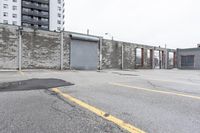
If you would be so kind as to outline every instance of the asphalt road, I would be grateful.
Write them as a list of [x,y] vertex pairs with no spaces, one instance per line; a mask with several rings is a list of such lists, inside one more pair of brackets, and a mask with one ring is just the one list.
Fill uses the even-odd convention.
[[[22,73],[16,72],[0,72],[0,83],[37,78],[54,78],[74,83],[75,85],[63,87],[58,87],[61,91],[104,111],[146,132],[153,133],[200,133],[200,71],[172,70],[147,70],[125,71],[111,71],[92,72],[90,71],[67,71],[63,72],[55,71],[27,71]],[[27,132],[90,132],[127,132],[115,124],[114,124],[98,116],[86,109],[81,107],[67,99],[54,94],[48,88],[39,90],[7,91],[0,92],[0,132]]]

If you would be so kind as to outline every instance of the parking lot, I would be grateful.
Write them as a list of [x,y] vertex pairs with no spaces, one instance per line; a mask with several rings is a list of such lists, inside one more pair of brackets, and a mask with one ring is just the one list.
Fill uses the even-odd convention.
[[[15,71],[1,71],[0,74],[0,132],[4,133],[13,132],[17,133],[38,132],[48,133],[52,132],[71,132],[83,133],[88,132],[129,132],[168,133],[200,133],[200,71],[190,70],[180,70],[174,69],[172,70],[139,70],[125,71],[115,70],[91,71],[68,71],[26,70],[21,72]],[[31,80],[31,84],[27,83],[27,81]],[[26,82],[16,82],[17,81],[25,81]],[[10,83],[12,86],[6,85]]]

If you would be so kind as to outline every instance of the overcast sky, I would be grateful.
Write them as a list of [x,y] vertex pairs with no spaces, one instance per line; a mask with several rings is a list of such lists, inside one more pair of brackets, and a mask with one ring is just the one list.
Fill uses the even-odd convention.
[[168,48],[177,48],[196,47],[197,43],[200,43],[200,0],[66,0],[66,30],[71,31],[77,32],[86,33],[87,29],[90,29],[90,33],[96,35],[103,36],[106,38],[110,38],[112,37],[103,35],[107,32],[114,36],[114,39],[119,40],[138,43],[149,45],[157,46],[159,45],[163,47],[166,44]]

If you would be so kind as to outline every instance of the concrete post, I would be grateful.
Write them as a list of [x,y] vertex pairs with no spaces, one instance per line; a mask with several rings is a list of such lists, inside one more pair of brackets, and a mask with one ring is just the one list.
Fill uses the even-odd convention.
[[163,50],[162,53],[161,57],[162,55],[162,64],[161,62],[162,66],[161,64],[161,69],[165,69],[165,50]]
[[159,48],[159,69],[161,69],[162,65],[162,63],[161,52]]
[[153,68],[153,49],[150,49],[150,64],[152,70]]
[[63,70],[63,39],[64,41],[63,36],[63,31],[61,31],[61,45],[60,58],[60,69]]
[[152,69],[155,69],[155,56],[154,51],[155,53],[155,49],[156,48],[152,49]]
[[123,71],[124,67],[124,45],[122,43],[121,54],[122,54],[121,56],[122,60],[121,58],[122,61],[121,68]]
[[178,50],[179,52],[178,48],[176,53],[174,50],[173,64],[174,68],[179,68],[179,63],[177,61],[182,59],[177,59],[179,58],[178,55]]
[[141,67],[144,68],[144,48],[141,48]]
[[99,47],[99,70],[102,70],[102,50],[103,38],[100,38]]
[[167,49],[165,49],[165,69],[168,69],[168,61],[169,57]]
[[22,33],[21,29],[18,30],[19,34],[19,38],[18,51],[18,68],[20,72],[22,69],[22,58],[21,60],[22,56],[22,53],[21,55],[22,51]]

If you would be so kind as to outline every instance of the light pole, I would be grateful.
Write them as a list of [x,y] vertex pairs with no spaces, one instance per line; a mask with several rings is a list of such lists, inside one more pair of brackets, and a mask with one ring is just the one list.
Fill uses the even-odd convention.
[[107,35],[111,37],[113,42],[114,38],[110,33],[105,33],[105,35]]

